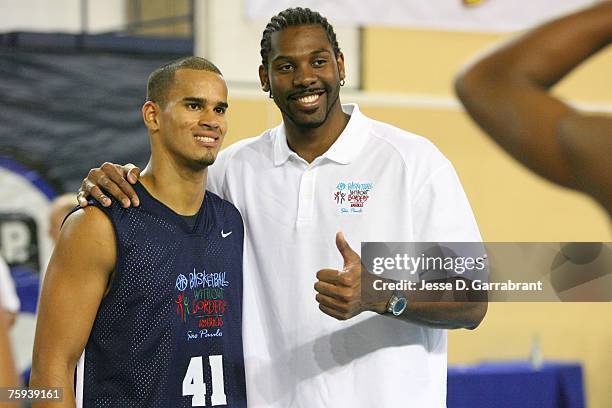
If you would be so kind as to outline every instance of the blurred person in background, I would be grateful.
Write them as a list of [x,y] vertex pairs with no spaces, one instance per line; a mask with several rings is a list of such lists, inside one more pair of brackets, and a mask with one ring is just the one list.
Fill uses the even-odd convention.
[[544,24],[496,48],[467,66],[456,78],[456,92],[470,115],[485,132],[514,157],[536,173],[557,184],[583,192],[591,196],[612,215],[612,133],[612,120],[610,116],[588,114],[578,111],[550,93],[550,89],[580,64],[602,49],[606,48],[612,39],[612,1],[604,1],[587,8]]
[[[14,387],[19,385],[19,381],[12,354],[11,349],[10,339],[8,334],[9,330],[9,325],[6,314],[0,312],[0,387]],[[0,406],[13,406],[8,404],[4,405],[0,402]]]
[[76,198],[76,194],[72,193],[65,193],[55,198],[51,203],[49,214],[49,228],[48,233],[54,244],[57,243],[63,221],[68,214],[78,203]]
[[[12,323],[9,322],[10,315],[0,309],[0,387],[16,387],[21,386],[14,361],[9,333]],[[0,407],[7,408],[16,408],[21,407],[19,403],[0,402]],[[0,282],[0,305],[3,301],[2,291],[3,293],[5,288],[4,282]]]
[[3,318],[8,328],[11,328],[14,324],[20,309],[21,304],[15,288],[15,285],[8,266],[2,257],[0,255],[0,312],[3,316]]

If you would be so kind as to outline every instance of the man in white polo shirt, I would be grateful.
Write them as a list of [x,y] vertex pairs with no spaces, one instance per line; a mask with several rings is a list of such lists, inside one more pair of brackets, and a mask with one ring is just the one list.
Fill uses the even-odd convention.
[[[470,207],[451,163],[426,139],[365,117],[355,105],[340,105],[339,91],[345,77],[344,60],[331,25],[320,14],[306,9],[287,9],[271,19],[262,38],[260,77],[263,90],[269,92],[283,115],[283,123],[258,137],[240,141],[222,152],[209,170],[208,188],[234,204],[242,213],[246,229],[243,332],[249,407],[445,407],[447,344],[446,328],[476,328],[486,313],[486,304],[419,303],[411,300],[409,294],[396,293],[393,297],[407,297],[407,307],[397,309],[389,295],[370,304],[359,296],[359,250],[361,241],[480,241],[480,236]],[[134,183],[139,171],[131,166],[117,167],[108,164],[91,172],[81,188],[80,202],[88,192],[104,204],[111,203],[96,185],[110,186],[108,191],[126,204],[139,202],[123,175]]]

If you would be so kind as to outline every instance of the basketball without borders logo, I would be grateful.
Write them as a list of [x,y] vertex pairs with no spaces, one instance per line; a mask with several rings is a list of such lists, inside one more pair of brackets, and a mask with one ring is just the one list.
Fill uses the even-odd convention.
[[373,182],[357,182],[353,181],[351,182],[339,182],[337,185],[333,195],[334,200],[338,206],[341,214],[349,214],[362,213],[366,203],[370,197],[371,191],[373,187]]

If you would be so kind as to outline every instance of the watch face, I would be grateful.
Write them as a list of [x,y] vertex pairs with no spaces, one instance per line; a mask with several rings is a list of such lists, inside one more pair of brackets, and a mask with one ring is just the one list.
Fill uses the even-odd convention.
[[398,298],[393,308],[393,314],[397,316],[401,314],[404,310],[407,304],[407,300],[406,299],[402,297],[403,298]]

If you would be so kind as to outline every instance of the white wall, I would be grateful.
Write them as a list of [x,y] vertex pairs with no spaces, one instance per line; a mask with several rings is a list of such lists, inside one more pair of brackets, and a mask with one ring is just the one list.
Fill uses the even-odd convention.
[[[81,0],[0,0],[0,32],[19,31],[79,33],[81,30]],[[125,0],[106,0],[100,1],[88,0],[88,31],[93,33],[118,29],[127,22]]]

